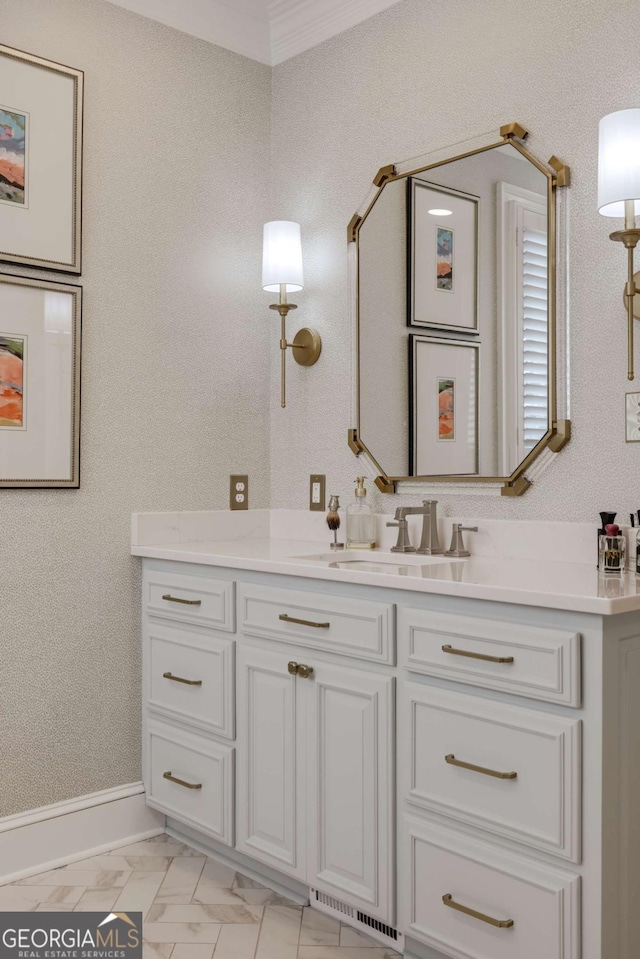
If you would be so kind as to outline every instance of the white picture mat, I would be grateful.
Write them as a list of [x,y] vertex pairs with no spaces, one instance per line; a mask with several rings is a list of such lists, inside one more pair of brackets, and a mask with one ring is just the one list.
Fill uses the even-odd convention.
[[69,481],[73,478],[74,466],[74,345],[73,326],[74,294],[4,283],[0,285],[0,334],[9,333],[28,337],[28,362],[25,368],[24,399],[28,409],[26,429],[3,429],[0,433],[0,481],[33,480]]
[[74,215],[75,85],[72,77],[0,54],[0,100],[7,109],[29,115],[26,146],[28,207],[0,201],[0,254],[49,261],[63,265],[73,265]]
[[[454,192],[429,186],[414,179],[412,183],[412,323],[416,325],[477,331],[477,200],[471,197],[462,197]],[[437,289],[436,278],[437,250],[437,226],[453,232],[453,291]],[[452,211],[450,216],[436,216],[428,212],[432,209],[448,209]]]
[[[413,336],[412,340],[413,388],[413,475],[420,476],[457,474],[474,475],[478,470],[477,414],[478,404],[478,366],[479,344],[438,340]],[[441,379],[455,380],[454,439],[439,440],[439,421],[438,384]]]
[[626,402],[626,442],[640,442],[640,392],[631,392],[625,394]]

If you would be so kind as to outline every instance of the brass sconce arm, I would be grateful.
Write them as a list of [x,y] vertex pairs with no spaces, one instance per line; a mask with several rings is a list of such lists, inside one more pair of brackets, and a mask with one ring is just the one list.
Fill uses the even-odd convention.
[[628,199],[625,203],[625,230],[616,231],[610,234],[610,239],[622,243],[627,250],[628,268],[628,277],[624,292],[624,299],[628,314],[628,370],[627,377],[631,382],[634,378],[634,340],[635,296],[639,291],[635,281],[634,268],[634,251],[640,240],[640,230],[635,227],[635,202]]
[[299,365],[311,366],[316,363],[320,355],[322,347],[321,338],[317,332],[309,328],[302,328],[296,334],[292,342],[288,342],[286,336],[286,321],[289,311],[297,309],[297,305],[288,302],[286,292],[286,285],[281,283],[279,300],[278,304],[271,304],[269,308],[278,312],[281,318],[281,335],[280,339],[281,359],[281,407],[286,408],[286,349],[291,348],[294,358]]

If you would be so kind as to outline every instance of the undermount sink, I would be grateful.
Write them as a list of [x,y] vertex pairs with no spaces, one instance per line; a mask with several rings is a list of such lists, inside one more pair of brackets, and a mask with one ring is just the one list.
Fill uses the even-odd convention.
[[398,553],[363,550],[344,550],[332,552],[298,557],[300,559],[325,564],[331,568],[367,572],[383,573],[402,576],[413,575],[420,576],[423,567],[461,562],[458,558],[441,555],[428,555],[412,553]]

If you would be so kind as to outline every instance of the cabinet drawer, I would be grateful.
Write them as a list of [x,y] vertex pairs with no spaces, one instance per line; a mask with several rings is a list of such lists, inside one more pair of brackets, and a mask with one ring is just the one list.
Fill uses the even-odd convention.
[[578,633],[445,614],[399,606],[398,613],[398,628],[401,663],[412,671],[546,701],[576,707],[580,705],[580,637]]
[[235,584],[226,580],[182,574],[167,573],[155,570],[145,570],[143,577],[143,605],[150,614],[168,619],[197,624],[231,632],[235,631],[234,600],[234,592]]
[[[578,876],[495,850],[489,846],[435,825],[407,819],[403,825],[401,868],[402,889],[399,900],[403,915],[402,930],[447,955],[467,959],[580,959],[580,880]],[[454,904],[473,910],[483,918],[455,910]],[[492,925],[487,919],[513,924],[504,926]]]
[[189,632],[184,628],[148,621],[144,627],[145,682],[145,695],[148,708],[226,738],[234,738],[235,697],[234,680],[234,641],[214,634]]
[[394,608],[392,604],[379,603],[285,589],[239,584],[238,591],[240,627],[245,634],[293,643],[346,655],[353,658],[395,664],[394,631]]
[[151,719],[147,726],[145,784],[148,804],[228,845],[233,845],[233,791],[234,749],[197,735],[184,732]]
[[580,862],[581,812],[580,738],[582,722],[406,682],[403,693],[403,732],[399,739],[404,744],[403,791],[408,801],[423,809],[433,811],[575,862]]

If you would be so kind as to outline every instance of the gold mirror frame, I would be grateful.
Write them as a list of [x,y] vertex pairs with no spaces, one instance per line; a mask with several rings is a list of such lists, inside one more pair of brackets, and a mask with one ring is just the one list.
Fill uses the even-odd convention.
[[[532,484],[525,474],[537,458],[546,450],[557,454],[571,439],[571,420],[558,418],[557,309],[557,189],[570,186],[570,168],[554,155],[546,165],[540,161],[523,145],[530,132],[519,123],[513,122],[500,127],[501,139],[431,163],[401,172],[392,164],[382,167],[373,179],[374,195],[366,204],[364,211],[353,216],[347,228],[347,240],[351,250],[355,249],[355,320],[356,352],[355,415],[357,426],[348,431],[348,445],[357,457],[365,453],[378,474],[375,478],[376,485],[382,493],[396,493],[398,483],[475,484],[501,484],[501,496],[521,496]],[[438,475],[420,476],[388,476],[366,445],[360,431],[360,361],[361,329],[360,320],[359,237],[360,231],[386,185],[456,161],[498,148],[506,143],[510,144],[545,176],[548,182],[547,198],[549,265],[548,319],[549,329],[549,429],[535,447],[509,476]]]

